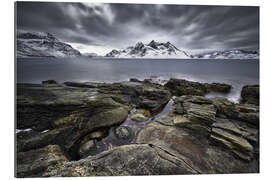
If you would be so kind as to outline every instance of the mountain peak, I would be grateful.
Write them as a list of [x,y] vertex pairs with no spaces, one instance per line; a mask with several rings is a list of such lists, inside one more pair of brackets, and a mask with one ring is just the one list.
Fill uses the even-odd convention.
[[157,42],[153,40],[147,45],[155,49],[157,49],[157,47],[160,43]]
[[190,58],[189,54],[188,56],[184,51],[182,51],[177,48],[172,44],[170,42],[164,43],[160,43],[154,40],[153,40],[148,44],[143,44],[142,42],[138,42],[135,46],[129,46],[128,48],[115,52],[113,49],[110,53],[106,54],[106,57],[110,57],[137,58],[185,58],[183,59]]
[[141,42],[139,42],[135,45],[135,49],[138,50],[142,49],[144,46],[145,45]]

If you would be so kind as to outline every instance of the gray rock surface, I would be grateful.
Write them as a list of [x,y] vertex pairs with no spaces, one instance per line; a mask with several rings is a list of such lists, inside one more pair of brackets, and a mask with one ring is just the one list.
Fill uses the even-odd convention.
[[17,159],[16,164],[17,162],[16,171],[16,177],[20,178],[23,177],[41,177],[48,167],[53,166],[59,166],[65,162],[69,161],[68,160],[64,155],[61,150],[59,146],[55,145],[50,145],[43,148],[31,150],[26,152],[21,152],[17,154]]
[[88,158],[84,159],[74,162],[68,162],[64,164],[59,168],[54,168],[53,166],[43,173],[43,176],[85,176],[113,176],[136,175],[154,175],[193,174],[198,173],[190,167],[181,159],[174,156],[162,149],[157,147],[146,144],[134,144],[128,145],[120,146],[104,152],[95,156],[89,156]]
[[[24,84],[17,84],[17,128],[21,130],[16,135],[17,177],[84,176],[156,175],[175,174],[187,174],[238,173],[259,173],[259,106],[250,103],[236,104],[225,99],[219,98],[208,99],[200,95],[188,95],[176,96],[171,99],[171,93],[163,86],[149,82],[136,81],[109,84],[101,83],[46,83],[42,85]],[[166,113],[160,111],[166,106]]]

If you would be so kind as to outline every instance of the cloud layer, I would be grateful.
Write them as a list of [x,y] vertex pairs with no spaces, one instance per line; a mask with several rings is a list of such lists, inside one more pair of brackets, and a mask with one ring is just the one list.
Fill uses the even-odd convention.
[[196,53],[206,51],[236,49],[259,49],[259,7],[211,6],[195,6],[173,5],[151,5],[129,4],[103,4],[81,3],[33,2],[17,2],[17,28],[32,31],[42,31],[49,32],[56,35],[60,39],[75,46],[80,50],[86,52],[93,52],[98,51],[99,54],[104,54],[114,48],[118,49],[127,47],[141,41],[145,43],[149,42],[153,39],[157,41],[169,41],[178,47],[191,53]]

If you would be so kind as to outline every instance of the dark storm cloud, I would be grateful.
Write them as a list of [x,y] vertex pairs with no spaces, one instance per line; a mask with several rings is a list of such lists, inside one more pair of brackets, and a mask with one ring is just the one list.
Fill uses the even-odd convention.
[[117,48],[122,48],[140,41],[147,42],[153,39],[160,41],[170,41],[180,48],[187,50],[191,52],[214,50],[237,49],[259,49],[259,7],[245,7],[211,6],[151,5],[125,4],[101,4],[79,3],[51,3],[29,2],[17,2],[17,24],[19,29],[38,31],[45,31],[53,33],[62,40],[66,42],[83,44],[84,45]]

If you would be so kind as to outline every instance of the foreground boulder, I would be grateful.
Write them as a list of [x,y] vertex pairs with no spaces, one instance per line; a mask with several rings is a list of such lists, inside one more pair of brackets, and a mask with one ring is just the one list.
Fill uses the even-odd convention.
[[113,100],[110,96],[99,93],[96,88],[86,88],[70,87],[62,85],[49,86],[37,85],[18,85],[17,114],[17,128],[20,129],[32,128],[31,136],[18,136],[17,150],[22,151],[26,151],[35,148],[40,148],[49,144],[58,144],[71,154],[78,151],[77,149],[83,137],[98,129],[105,129],[120,124],[127,118],[130,108],[127,106]]
[[[17,84],[17,129],[31,129],[31,131],[26,133],[24,132],[17,134],[17,151],[28,151],[32,149],[41,148],[50,144],[55,144],[59,145],[69,154],[71,159],[77,159],[84,156],[80,148],[84,143],[82,143],[83,139],[96,131],[104,131],[107,135],[110,128],[118,125],[125,121],[132,107],[142,108],[144,114],[135,118],[138,121],[145,121],[153,114],[158,113],[169,100],[171,96],[170,92],[161,85],[129,82],[116,83],[112,84],[96,83],[86,83],[66,82],[63,84],[53,84],[51,79],[49,82],[42,85],[34,84]],[[96,137],[88,140],[100,139]]]
[[257,105],[259,105],[259,85],[247,85],[242,88],[241,94],[242,102],[245,103]]

